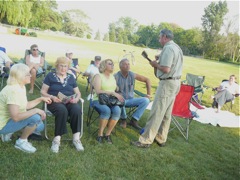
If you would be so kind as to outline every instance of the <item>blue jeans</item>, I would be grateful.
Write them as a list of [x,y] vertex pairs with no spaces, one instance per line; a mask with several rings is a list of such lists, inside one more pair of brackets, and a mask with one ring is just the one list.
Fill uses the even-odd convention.
[[34,133],[38,133],[44,130],[44,125],[39,114],[36,114],[26,119],[16,122],[11,119],[10,119],[4,127],[0,130],[0,134],[4,134],[13,133],[18,131],[26,127],[27,126],[31,127],[35,125],[37,125],[37,127],[34,132]]
[[127,99],[125,101],[125,105],[126,106],[122,107],[121,119],[125,119],[127,118],[126,109],[126,108],[137,107],[136,111],[133,113],[132,117],[137,120],[139,120],[143,114],[148,105],[150,101],[148,98],[144,97],[139,97],[141,98],[137,98]]
[[119,120],[121,112],[121,108],[118,106],[108,107],[110,106],[105,105],[101,105],[98,100],[94,100],[96,101],[92,101],[92,105],[95,110],[100,114],[100,119],[105,119],[107,120],[111,118],[113,120]]

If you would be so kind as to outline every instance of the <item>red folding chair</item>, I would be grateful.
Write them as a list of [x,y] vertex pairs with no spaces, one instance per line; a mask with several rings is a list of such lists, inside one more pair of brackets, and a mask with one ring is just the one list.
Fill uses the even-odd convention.
[[195,101],[194,100],[192,97],[194,92],[194,87],[189,85],[186,85],[182,84],[180,88],[180,90],[175,100],[172,113],[172,122],[174,123],[175,127],[170,130],[172,130],[175,128],[177,128],[186,140],[188,141],[189,134],[189,130],[190,124],[194,117],[194,116],[190,109],[190,103],[198,109],[204,109],[204,107],[203,107]]

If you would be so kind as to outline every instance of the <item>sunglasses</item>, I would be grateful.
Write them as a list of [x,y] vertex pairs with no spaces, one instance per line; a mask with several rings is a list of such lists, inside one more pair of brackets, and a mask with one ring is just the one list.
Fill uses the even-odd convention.
[[38,51],[38,49],[32,49],[32,51]]

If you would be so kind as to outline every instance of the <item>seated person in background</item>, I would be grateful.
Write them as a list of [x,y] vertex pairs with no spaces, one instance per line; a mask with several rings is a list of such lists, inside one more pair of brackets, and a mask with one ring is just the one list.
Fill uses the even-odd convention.
[[12,64],[13,66],[13,62],[12,61],[4,51],[0,50],[0,71],[1,71],[0,73],[7,72],[8,72],[11,66]]
[[223,81],[221,84],[217,89],[218,93],[213,96],[214,100],[213,105],[217,103],[218,104],[217,106],[218,108],[216,112],[220,112],[221,107],[227,102],[225,101],[230,101],[234,99],[235,95],[239,94],[239,90],[240,86],[235,82],[236,78],[235,75],[231,75],[228,81]]
[[[119,90],[122,94],[125,100],[125,105],[126,106],[122,108],[121,119],[122,119],[121,126],[126,129],[127,121],[126,123],[127,116],[125,107],[133,107],[137,107],[136,111],[133,114],[130,123],[130,125],[139,130],[142,129],[138,124],[138,122],[143,114],[150,101],[149,99],[151,95],[151,83],[149,79],[148,78],[130,71],[130,64],[128,59],[122,59],[119,64],[120,71],[119,71],[115,74],[114,74]],[[134,98],[134,93],[135,79],[146,84],[147,93],[146,97],[144,97]]]
[[[98,100],[98,94],[103,93],[117,97],[120,101],[124,101],[124,100],[121,94],[117,93],[116,92],[117,88],[116,81],[113,75],[112,74],[114,69],[114,65],[112,60],[110,59],[106,59],[101,62],[99,68],[100,74],[96,74],[93,79],[93,85],[95,92],[92,103],[93,106],[100,115],[100,118],[98,135],[97,139],[98,143],[103,143],[103,139],[104,141],[105,139],[108,144],[112,144],[112,141],[110,137],[111,133],[113,129],[117,123],[120,117],[121,112],[121,108],[118,106],[114,106],[110,107],[106,105],[101,105]],[[103,134],[104,130],[107,126],[107,130],[104,137]]]
[[29,66],[31,75],[31,80],[29,93],[32,94],[34,90],[34,84],[36,79],[36,75],[43,72],[44,61],[45,61],[44,57],[39,54],[38,46],[36,44],[32,44],[30,48],[31,53],[30,54],[26,56],[26,64]]
[[43,101],[47,103],[51,103],[51,99],[46,97],[41,97],[31,101],[27,101],[26,90],[25,85],[30,83],[30,79],[31,75],[28,70],[30,70],[28,66],[24,64],[16,64],[11,67],[9,77],[7,81],[7,84],[0,93],[0,133],[2,137],[2,141],[10,141],[12,133],[17,132],[15,131],[23,130],[20,139],[16,140],[15,147],[16,148],[29,153],[34,153],[37,149],[30,144],[32,143],[28,143],[28,137],[34,132],[38,132],[38,133],[44,129],[44,125],[42,121],[45,119],[46,115],[44,111],[40,109],[34,107]]
[[73,55],[73,51],[69,50],[67,50],[66,54],[65,54],[68,59],[69,59],[70,63],[69,69],[68,72],[69,73],[73,75],[76,80],[77,74],[77,73],[81,73],[80,70],[79,65],[78,64],[74,64],[72,59]]
[[83,76],[87,76],[91,79],[94,75],[99,74],[99,69],[98,69],[100,64],[101,58],[101,56],[95,56],[95,58],[94,63],[92,63],[88,66],[87,70],[83,73]]
[[[70,120],[70,124],[73,135],[73,144],[77,151],[83,151],[84,149],[80,140],[80,135],[82,116],[81,107],[78,102],[81,97],[81,93],[74,78],[72,74],[67,73],[69,66],[69,62],[66,57],[58,57],[55,64],[56,72],[52,72],[48,73],[44,80],[41,91],[42,96],[52,98],[52,103],[47,105],[48,110],[55,116],[55,136],[52,142],[51,151],[55,153],[59,152],[60,141],[62,135],[67,133],[67,127],[68,117]],[[75,97],[65,104],[59,99],[58,94],[60,92],[66,96],[70,96],[75,95]]]

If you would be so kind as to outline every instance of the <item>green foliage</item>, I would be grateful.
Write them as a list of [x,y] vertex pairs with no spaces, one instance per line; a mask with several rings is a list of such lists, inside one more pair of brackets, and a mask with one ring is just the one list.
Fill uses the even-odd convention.
[[114,23],[110,23],[109,26],[109,41],[112,42],[116,42],[116,32],[115,28],[116,28]]
[[62,31],[70,35],[76,36],[81,38],[85,36],[85,34],[90,33],[92,31],[87,23],[85,23],[85,19],[86,20],[90,18],[82,11],[77,9],[78,10],[74,9],[76,10],[69,10],[62,12],[63,24]]
[[204,9],[205,14],[202,17],[202,25],[204,30],[203,33],[203,45],[204,55],[205,57],[216,58],[215,54],[213,49],[216,44],[219,40],[220,39],[219,35],[218,35],[220,31],[223,24],[224,17],[228,11],[227,4],[227,2],[225,1],[221,2],[220,0],[218,3],[212,2],[208,7]]
[[101,40],[101,35],[99,29],[96,33],[96,35],[94,39],[97,40]]
[[0,6],[0,12],[1,10],[0,17],[0,22],[20,26],[27,27],[32,14],[31,13],[31,8],[33,4],[32,2],[29,2],[26,0],[22,1],[1,1]]
[[103,41],[109,41],[109,33],[105,33],[104,36]]
[[33,37],[37,37],[37,33],[35,32],[29,32],[29,34],[28,32],[29,36]]
[[88,33],[86,37],[88,38],[86,39],[91,39],[91,35],[89,34]]

